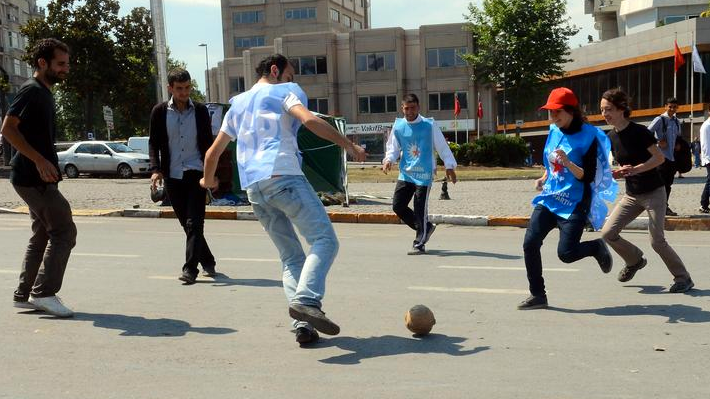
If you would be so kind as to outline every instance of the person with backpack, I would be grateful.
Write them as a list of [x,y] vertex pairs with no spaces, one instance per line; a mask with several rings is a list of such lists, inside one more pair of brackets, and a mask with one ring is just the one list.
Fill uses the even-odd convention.
[[663,180],[666,191],[667,206],[665,212],[665,216],[676,216],[679,215],[669,207],[668,202],[672,186],[676,172],[678,171],[674,154],[676,150],[677,138],[680,136],[681,130],[680,122],[676,115],[678,104],[677,98],[671,97],[666,100],[666,111],[654,119],[648,127],[648,130],[654,133],[659,148],[664,156],[664,162],[657,168]]

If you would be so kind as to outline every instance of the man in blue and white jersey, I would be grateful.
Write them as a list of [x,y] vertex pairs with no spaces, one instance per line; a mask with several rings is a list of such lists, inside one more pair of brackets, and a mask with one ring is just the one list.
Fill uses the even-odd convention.
[[[301,171],[301,158],[297,143],[297,132],[302,124],[315,134],[342,147],[357,161],[364,161],[366,154],[363,148],[352,143],[326,122],[317,117],[306,108],[307,98],[302,89],[292,81],[294,69],[283,55],[276,54],[263,59],[255,70],[261,78],[250,90],[231,99],[231,107],[225,117],[218,136],[206,155],[202,185],[208,188],[215,187],[218,183],[214,177],[218,159],[230,141],[237,140],[237,163],[242,187],[246,190],[256,216],[278,249],[283,267],[283,285],[296,331],[296,341],[302,345],[318,341],[317,330],[328,335],[338,335],[340,327],[327,318],[321,310],[321,303],[325,290],[325,279],[337,253],[339,244],[331,223],[322,203]],[[306,256],[293,226],[299,230],[311,247]]]
[[[403,222],[417,232],[409,255],[425,254],[425,246],[437,226],[428,221],[428,197],[436,170],[435,150],[444,162],[447,178],[455,184],[456,180],[455,170],[457,163],[441,131],[432,118],[422,117],[419,113],[420,108],[418,97],[413,94],[406,94],[402,102],[402,110],[405,118],[396,118],[387,143],[387,149],[382,168],[384,173],[390,172],[393,162],[400,158],[398,179],[393,198],[393,210]],[[414,196],[414,210],[408,207]]]

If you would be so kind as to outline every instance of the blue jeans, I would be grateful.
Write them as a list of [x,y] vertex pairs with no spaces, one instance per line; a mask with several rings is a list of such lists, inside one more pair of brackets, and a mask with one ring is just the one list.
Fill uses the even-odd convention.
[[[283,286],[289,304],[299,304],[320,307],[325,291],[325,279],[339,249],[339,244],[330,220],[322,203],[304,176],[280,176],[252,184],[247,190],[248,197],[253,206],[254,212],[271,239],[278,249],[283,268]],[[310,246],[310,251],[306,256],[294,229],[294,225]]]
[[598,255],[603,247],[598,240],[592,241],[580,242],[587,219],[587,212],[576,210],[567,220],[555,214],[543,205],[536,205],[529,221],[523,244],[525,264],[529,283],[529,288],[532,295],[539,296],[546,294],[542,270],[541,248],[543,241],[550,231],[557,227],[560,231],[557,251],[559,259],[565,263],[572,263],[585,257]]

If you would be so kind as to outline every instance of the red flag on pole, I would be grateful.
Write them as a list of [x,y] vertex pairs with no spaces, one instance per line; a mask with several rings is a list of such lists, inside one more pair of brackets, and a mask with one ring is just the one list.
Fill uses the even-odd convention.
[[454,116],[458,116],[460,114],[461,110],[460,101],[459,103],[458,96],[455,96],[454,112]]
[[684,56],[682,54],[679,48],[676,40],[674,43],[674,65],[675,73],[677,73],[681,66],[685,64]]
[[482,119],[483,117],[483,106],[481,101],[479,101],[478,104],[477,115],[479,119]]

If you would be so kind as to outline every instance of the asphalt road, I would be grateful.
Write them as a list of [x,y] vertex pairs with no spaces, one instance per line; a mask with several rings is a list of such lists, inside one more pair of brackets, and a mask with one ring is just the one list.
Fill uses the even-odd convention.
[[[429,256],[406,256],[413,234],[403,225],[336,224],[342,248],[329,276],[324,311],[343,328],[339,337],[324,337],[316,347],[304,350],[295,343],[280,282],[280,268],[275,250],[257,222],[208,220],[205,231],[223,275],[214,280],[203,278],[194,286],[182,286],[177,279],[184,254],[183,238],[175,219],[77,218],[79,237],[67,271],[61,296],[77,313],[73,319],[59,320],[39,312],[24,312],[10,306],[29,229],[28,216],[0,214],[0,285],[7,304],[0,309],[0,398],[24,399],[43,398],[400,398],[707,398],[710,394],[710,271],[707,260],[710,232],[668,232],[669,242],[681,253],[697,285],[686,295],[666,293],[672,278],[650,246],[646,232],[624,232],[647,253],[650,264],[629,283],[620,283],[614,278],[620,268],[618,256],[611,275],[603,275],[591,258],[565,265],[556,258],[557,232],[551,233],[543,250],[551,310],[517,311],[514,306],[528,295],[522,255],[523,229],[440,226],[428,246]],[[421,303],[431,307],[438,321],[430,337],[414,338],[404,327],[403,315],[410,306]],[[597,238],[599,233],[585,233],[585,237]]]

